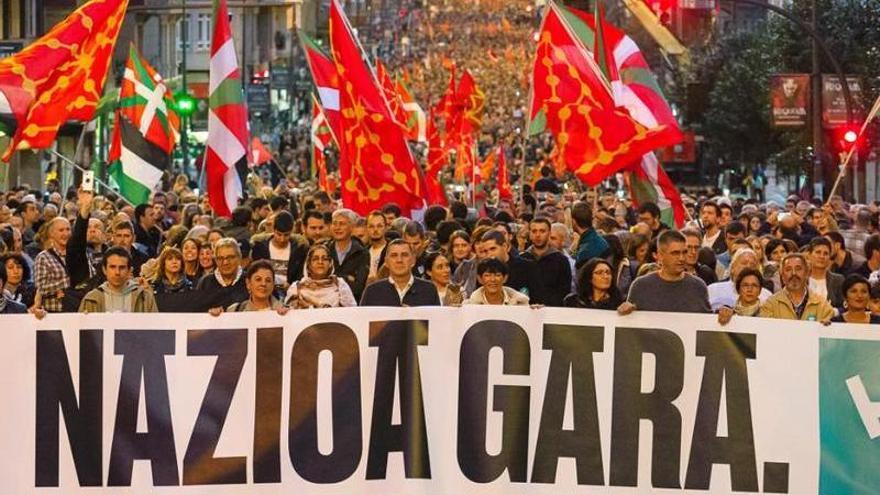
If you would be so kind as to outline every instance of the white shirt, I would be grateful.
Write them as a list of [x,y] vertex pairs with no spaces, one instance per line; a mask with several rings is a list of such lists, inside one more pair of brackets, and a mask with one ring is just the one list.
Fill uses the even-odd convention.
[[370,266],[369,277],[374,279],[376,277],[379,266],[379,259],[381,254],[385,247],[385,243],[382,246],[378,247],[371,245],[369,249],[370,259]]
[[721,234],[722,230],[718,228],[718,230],[714,236],[710,237],[708,236],[704,236],[702,242],[702,247],[705,247],[712,248],[714,244],[718,238]]
[[276,285],[285,285],[287,282],[287,271],[290,257],[291,247],[290,241],[285,248],[277,248],[271,240],[269,243],[269,248],[270,260],[273,266],[275,282]]
[[827,285],[827,278],[821,279],[821,280],[810,277],[809,280],[809,292],[815,293],[824,299],[827,299],[828,294]]
[[406,285],[401,290],[397,285],[392,277],[389,277],[389,281],[396,290],[398,294],[400,300],[402,305],[403,299],[408,291],[410,290],[414,283],[414,276],[410,273],[410,277]]
[[[711,310],[716,311],[722,307],[727,307],[734,308],[738,295],[733,281],[729,281],[718,282],[708,285],[707,289]],[[762,288],[758,298],[761,303],[765,302],[772,294],[766,288]]]

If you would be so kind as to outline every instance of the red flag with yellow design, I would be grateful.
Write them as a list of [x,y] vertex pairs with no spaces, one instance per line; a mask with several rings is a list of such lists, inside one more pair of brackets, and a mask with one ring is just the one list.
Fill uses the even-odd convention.
[[509,179],[509,174],[506,159],[506,153],[502,144],[498,150],[499,159],[498,157],[497,178],[497,184],[496,186],[499,192],[499,198],[503,199],[512,200],[513,198],[513,191]]
[[547,131],[553,132],[560,156],[567,168],[588,185],[594,186],[619,170],[641,160],[643,155],[655,149],[676,143],[680,138],[678,127],[662,124],[649,128],[638,121],[624,108],[616,106],[609,83],[602,74],[590,52],[576,35],[566,17],[575,15],[551,3],[543,20],[532,75],[532,87],[529,134],[535,134]]
[[428,118],[427,129],[428,147],[425,171],[426,185],[426,197],[429,205],[436,205],[447,206],[448,202],[442,182],[440,180],[439,176],[442,171],[448,164],[448,152],[445,146],[444,140],[435,123],[432,114]]
[[42,37],[17,54],[0,61],[0,114],[12,115],[5,122],[13,138],[3,157],[6,162],[16,150],[45,148],[54,143],[59,127],[69,120],[88,121],[92,119],[101,95],[115,45],[129,0],[91,0],[76,10]]
[[330,15],[330,38],[333,56],[342,85],[340,92],[341,135],[338,143],[345,160],[341,172],[343,205],[363,215],[392,202],[398,204],[407,217],[413,209],[424,207],[425,182],[422,172],[411,153],[402,130],[394,119],[388,104],[371,70],[364,61],[363,54],[338,1],[332,0]]

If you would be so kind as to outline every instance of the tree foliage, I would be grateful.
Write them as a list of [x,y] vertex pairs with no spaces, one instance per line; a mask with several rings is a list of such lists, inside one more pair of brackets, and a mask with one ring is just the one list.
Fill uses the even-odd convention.
[[[803,151],[810,141],[809,129],[779,131],[770,126],[769,78],[774,73],[799,72],[811,73],[812,69],[811,39],[791,21],[780,16],[770,13],[765,21],[751,29],[727,33],[700,48],[692,49],[692,64],[679,73],[677,88],[669,93],[684,106],[687,94],[680,85],[698,81],[706,90],[708,96],[705,111],[693,122],[688,123],[706,137],[706,157],[711,164],[720,159],[727,163],[753,165],[773,159],[795,167],[803,164]],[[860,75],[864,82],[866,105],[870,105],[880,92],[880,0],[817,0],[819,16],[819,33],[846,73]],[[810,1],[788,2],[787,9],[798,18],[810,22]],[[833,65],[822,55],[822,72],[835,73]]]

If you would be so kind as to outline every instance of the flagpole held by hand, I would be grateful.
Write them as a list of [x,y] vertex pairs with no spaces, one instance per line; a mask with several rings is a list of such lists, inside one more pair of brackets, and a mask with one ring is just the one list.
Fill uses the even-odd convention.
[[[87,172],[87,170],[69,158],[59,153],[53,148],[46,148],[46,151],[53,155],[66,164],[75,168],[83,172]],[[114,189],[107,183],[95,177],[95,182],[102,186],[109,191],[114,191]],[[119,198],[121,199],[131,206],[136,206],[123,196],[119,194]]]

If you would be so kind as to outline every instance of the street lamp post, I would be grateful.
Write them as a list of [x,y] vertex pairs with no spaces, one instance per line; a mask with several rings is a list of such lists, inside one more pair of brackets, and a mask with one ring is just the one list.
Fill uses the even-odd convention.
[[[189,25],[187,15],[187,0],[182,0],[182,62],[181,66],[182,78],[182,93],[187,99],[187,103],[191,103],[188,97],[187,72],[188,31]],[[181,138],[182,168],[183,173],[187,173],[188,165],[188,138],[189,112],[180,112],[181,122],[181,130],[180,134]]]

